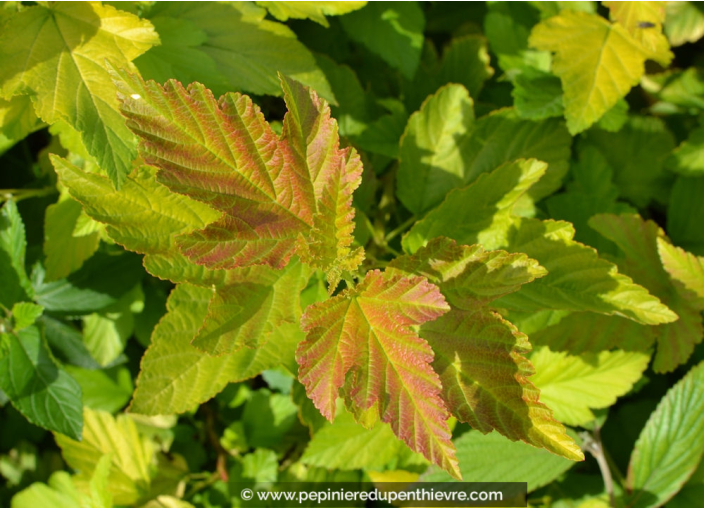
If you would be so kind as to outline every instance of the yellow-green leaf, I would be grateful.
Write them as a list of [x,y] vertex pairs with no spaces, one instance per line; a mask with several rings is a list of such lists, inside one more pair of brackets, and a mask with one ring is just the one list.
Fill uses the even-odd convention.
[[665,10],[667,2],[661,1],[610,1],[603,4],[610,9],[610,16],[612,20],[618,22],[625,27],[632,37],[640,43],[649,58],[658,62],[666,68],[674,56],[670,50],[668,41],[663,32],[663,23],[665,19]]
[[63,120],[79,131],[88,152],[95,157],[117,187],[130,171],[132,161],[137,155],[135,138],[127,128],[118,110],[115,86],[111,81],[105,66],[106,59],[118,67],[131,68],[131,61],[159,42],[158,36],[149,22],[110,6],[95,2],[60,2],[51,4],[28,7],[7,18],[0,32],[0,58],[3,62],[0,72],[0,94],[7,98],[19,94],[31,94],[38,117],[48,123]]
[[267,9],[271,15],[281,21],[286,21],[290,18],[299,19],[310,19],[325,27],[330,27],[324,15],[342,15],[360,9],[366,5],[367,1],[256,1],[257,4]]
[[600,118],[636,85],[645,70],[644,65],[647,55],[640,43],[636,40],[620,24],[612,24],[595,14],[567,10],[542,22],[533,29],[529,40],[531,47],[554,52],[552,71],[561,78],[564,94],[565,115],[569,131],[574,134],[584,131]]
[[601,409],[613,405],[617,398],[626,394],[641,377],[649,362],[650,355],[646,353],[618,351],[603,351],[595,355],[572,356],[565,353],[553,352],[547,346],[535,350],[530,357],[536,372],[531,381],[540,389],[540,397],[554,412],[555,418],[567,424],[576,426],[585,425],[596,418],[590,409]]

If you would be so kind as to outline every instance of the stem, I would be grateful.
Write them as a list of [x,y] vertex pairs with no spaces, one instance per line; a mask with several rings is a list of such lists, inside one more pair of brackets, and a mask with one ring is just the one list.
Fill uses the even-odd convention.
[[0,189],[0,202],[10,200],[19,201],[28,198],[50,195],[54,193],[58,193],[54,187],[47,187],[39,189]]
[[398,235],[404,231],[417,220],[414,214],[407,220],[398,227],[390,232],[386,235],[385,240],[388,243]]
[[599,428],[595,428],[593,436],[586,432],[582,434],[583,444],[583,449],[593,455],[597,462],[604,480],[605,490],[609,498],[609,503],[611,507],[615,507],[615,503],[613,479],[611,473],[608,461],[607,461],[601,440]]

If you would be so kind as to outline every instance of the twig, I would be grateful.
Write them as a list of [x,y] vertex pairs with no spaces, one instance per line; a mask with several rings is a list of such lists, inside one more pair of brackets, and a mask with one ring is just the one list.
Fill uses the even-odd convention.
[[595,427],[593,436],[586,431],[581,434],[583,441],[582,447],[586,451],[593,455],[597,462],[603,478],[606,492],[609,498],[609,503],[611,507],[615,507],[614,487],[613,480],[608,461],[607,461],[601,440],[599,428]]

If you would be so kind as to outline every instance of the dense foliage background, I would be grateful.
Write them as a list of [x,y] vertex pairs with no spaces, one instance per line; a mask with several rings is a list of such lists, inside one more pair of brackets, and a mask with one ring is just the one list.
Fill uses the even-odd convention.
[[[6,506],[244,506],[233,484],[246,480],[268,488],[285,481],[449,481],[460,474],[466,481],[526,481],[532,506],[700,506],[704,500],[704,328],[704,125],[704,10],[697,2],[524,2],[520,3],[360,2],[3,2],[0,18],[0,459],[0,503]],[[273,163],[247,153],[252,146],[323,178],[311,184],[314,215],[282,245],[259,239],[242,242],[240,224],[256,197],[266,178],[245,189],[222,173],[260,166],[285,196]],[[368,324],[368,336],[390,334],[410,355],[355,351],[370,367],[342,366],[318,349],[326,338],[354,342]],[[388,376],[409,358],[413,381],[399,398],[392,380],[360,401],[360,381]],[[438,430],[413,441],[399,424],[409,416],[397,397]],[[209,103],[207,88],[216,96],[238,91],[250,96],[271,126],[262,128],[245,97]],[[341,380],[327,398],[315,386],[329,374]],[[362,315],[338,311],[340,303],[357,303]],[[156,87],[171,79],[200,88]],[[420,289],[426,294],[412,303],[407,296]],[[222,227],[191,233],[222,220]]]

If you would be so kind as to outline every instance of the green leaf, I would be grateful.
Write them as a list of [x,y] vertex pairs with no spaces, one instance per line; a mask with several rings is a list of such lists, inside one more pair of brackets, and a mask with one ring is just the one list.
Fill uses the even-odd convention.
[[39,320],[52,353],[61,362],[91,370],[101,367],[92,357],[83,343],[82,333],[74,327],[49,316],[45,314]]
[[104,309],[99,313],[94,313],[83,317],[83,341],[91,355],[102,367],[108,365],[116,360],[124,350],[128,340],[132,335],[134,327],[133,311],[141,310],[144,305],[144,296],[139,285],[121,297],[118,302]]
[[173,193],[165,186],[155,180],[156,172],[154,168],[145,165],[137,167],[126,179],[119,191],[112,189],[108,180],[98,175],[82,171],[64,159],[51,155],[51,160],[63,185],[67,187],[72,197],[83,205],[85,211],[90,217],[107,225],[107,233],[113,240],[130,250],[146,254],[167,253],[173,248],[177,234],[186,233],[203,227],[219,218],[218,213],[207,205],[182,195]]
[[308,465],[330,469],[352,470],[359,469],[374,469],[383,470],[384,466],[394,459],[405,445],[395,437],[390,427],[385,423],[377,422],[370,430],[357,423],[353,415],[345,410],[338,412],[333,423],[328,423],[314,434],[312,439],[308,444],[301,458],[301,462]]
[[511,252],[528,254],[548,270],[548,275],[499,300],[498,305],[515,311],[537,311],[542,309],[588,311],[621,315],[646,324],[657,324],[676,320],[676,315],[643,288],[633,283],[631,279],[617,272],[616,266],[600,258],[594,250],[573,240],[574,230],[570,224],[551,220],[542,220],[512,216],[511,211],[520,197],[544,173],[544,164],[534,160],[520,161],[503,165],[466,188],[450,192],[444,202],[413,227],[403,240],[404,249],[412,253],[433,237],[444,236],[454,239],[461,244],[481,244],[488,249],[505,249]]
[[389,113],[383,115],[374,121],[369,123],[357,138],[356,143],[362,150],[389,157],[395,159],[399,159],[399,143],[407,124],[408,118],[408,114],[404,108],[397,108]]
[[131,411],[150,415],[182,413],[211,398],[225,387],[227,383],[247,379],[255,376],[265,369],[274,368],[282,364],[292,370],[296,370],[293,358],[296,346],[303,336],[296,324],[284,324],[272,332],[267,343],[256,349],[243,348],[227,355],[213,357],[193,347],[191,341],[203,324],[213,292],[209,289],[181,283],[172,293],[167,303],[168,312],[155,328],[151,343],[141,363],[141,371],[137,380],[137,387],[130,407]]
[[83,439],[79,442],[60,434],[55,435],[55,439],[67,464],[73,469],[81,473],[81,478],[90,479],[91,475],[98,470],[103,458],[110,456],[109,473],[107,480],[107,492],[113,496],[115,505],[124,506],[131,506],[148,496],[152,479],[151,465],[155,452],[155,445],[139,433],[134,421],[126,415],[120,415],[116,418],[106,412],[85,409],[83,416],[84,424]]
[[[141,136],[140,151],[147,162],[160,168],[157,178],[170,189],[211,205],[222,213],[222,217],[202,230],[180,236],[176,243],[193,262],[213,268],[229,269],[259,263],[282,269],[296,250],[304,261],[327,272],[332,293],[344,271],[354,270],[363,258],[363,249],[351,250],[354,211],[351,206],[352,193],[361,181],[361,161],[353,148],[340,149],[336,122],[330,118],[329,106],[313,92],[288,78],[281,78],[289,113],[285,116],[282,137],[278,138],[249,97],[228,93],[218,105],[210,92],[201,85],[193,83],[188,90],[172,80],[164,87],[127,73],[117,74],[123,113],[128,119],[128,126]],[[182,142],[177,146],[166,141],[174,137]],[[177,152],[181,164],[173,163]]]
[[493,112],[477,120],[473,134],[466,149],[462,151],[465,162],[464,183],[468,184],[475,181],[479,175],[493,170],[505,163],[523,158],[534,158],[549,164],[545,176],[526,194],[535,202],[559,189],[569,166],[571,139],[563,121],[556,119],[547,119],[536,122],[518,118],[515,109],[502,109]]
[[253,452],[242,457],[242,478],[246,480],[251,480],[260,483],[275,482],[277,481],[279,465],[275,451],[266,449],[258,448]]
[[26,301],[35,295],[26,273],[25,264],[26,241],[24,224],[14,201],[8,200],[0,210],[0,288],[4,289],[0,296],[0,304],[10,309],[15,302]]
[[670,50],[668,41],[663,32],[663,23],[665,19],[665,4],[655,1],[634,2],[628,1],[626,2],[605,2],[604,5],[610,9],[610,18],[624,27],[634,39],[640,43],[648,58],[656,61],[664,67],[669,65],[674,56]]
[[611,213],[618,214],[636,212],[633,208],[623,202],[617,200],[619,193],[618,189],[613,183],[613,171],[602,154],[594,147],[590,145],[583,145],[579,151],[579,159],[571,166],[571,173],[573,180],[566,185],[566,192],[553,195],[546,199],[547,210],[552,218],[566,220],[573,224],[575,228],[575,240],[596,248],[599,253],[616,253],[616,247],[612,242],[605,239],[589,226],[588,221],[593,215],[600,213]]
[[609,316],[588,312],[576,312],[564,317],[557,323],[530,334],[531,342],[536,345],[546,345],[553,351],[565,351],[576,356],[585,353],[596,353],[616,348],[628,351],[647,352],[655,341],[656,333],[654,328],[617,316]]
[[656,331],[658,348],[653,367],[656,372],[666,372],[674,370],[678,365],[687,361],[692,353],[695,345],[701,342],[704,335],[700,312],[701,308],[685,293],[675,286],[662,265],[658,251],[657,239],[665,236],[659,226],[651,220],[645,221],[637,215],[596,215],[590,221],[590,225],[603,235],[617,244],[622,253],[619,265],[624,273],[628,274],[649,289],[652,294],[658,297],[679,316],[679,320],[658,326]]
[[341,23],[347,34],[351,39],[365,45],[369,50],[378,55],[394,68],[399,69],[406,78],[412,79],[419,64],[423,43],[423,33],[425,26],[425,19],[422,11],[416,2],[370,2],[362,9],[346,15],[340,18]]
[[[325,76],[317,66],[314,57],[286,25],[264,19],[267,11],[250,4],[198,3],[156,3],[149,11],[148,18],[153,19],[162,39],[162,44],[152,49],[135,62],[145,77],[163,81],[176,79],[184,83],[201,82],[212,88],[218,96],[232,90],[281,96],[278,73],[288,76],[316,90],[321,96],[334,103],[335,99]],[[166,27],[163,35],[161,30]]]
[[301,263],[292,262],[283,270],[273,270],[262,266],[230,271],[231,275],[226,286],[217,288],[213,294],[202,326],[191,342],[193,346],[212,355],[217,356],[235,351],[241,348],[256,348],[266,343],[273,331],[285,324],[295,324],[300,316],[300,292],[307,281],[306,270]]
[[664,163],[667,168],[684,176],[699,176],[704,175],[704,127],[699,127],[689,133],[688,138],[679,145],[670,155]]
[[668,2],[666,6],[666,17],[664,26],[664,30],[671,45],[678,46],[690,42],[695,42],[704,36],[704,12],[702,12],[701,6],[696,2],[682,1],[684,2]]
[[57,367],[51,359],[50,355],[43,342],[39,329],[35,326],[30,326],[13,334],[2,333],[3,343],[9,343],[9,353],[0,359],[0,387],[8,396],[13,404],[30,422],[45,428],[66,434],[75,439],[80,439],[83,424],[81,413],[81,389],[77,382],[62,369]]
[[460,186],[464,179],[465,162],[461,151],[471,134],[474,122],[473,102],[465,88],[460,85],[451,84],[441,88],[424,102],[419,111],[411,115],[400,143],[400,161],[398,173],[396,194],[403,204],[414,214],[420,215],[442,200],[448,190]]
[[402,83],[404,102],[409,110],[415,110],[431,95],[441,87],[452,83],[464,86],[469,93],[470,97],[475,99],[479,97],[485,82],[495,73],[490,64],[486,38],[477,34],[468,34],[452,38],[443,50],[442,59],[439,58],[434,47],[430,41],[426,40],[420,67],[412,80],[404,79]]
[[613,405],[618,397],[625,395],[641,377],[650,360],[650,354],[623,351],[601,352],[596,356],[584,355],[579,357],[551,351],[547,346],[533,352],[530,356],[530,360],[536,372],[532,379],[533,384],[540,389],[540,398],[553,410],[556,419],[569,425],[577,426],[586,425],[596,418],[590,409],[601,409]]
[[270,448],[278,450],[286,449],[285,436],[298,421],[297,416],[298,408],[288,396],[277,393],[272,393],[265,388],[251,394],[250,400],[246,404],[242,414],[242,422],[248,446],[259,448]]
[[[520,442],[512,442],[496,433],[484,435],[477,431],[470,431],[459,437],[455,442],[462,471],[466,480],[477,482],[527,482],[529,492],[548,484],[573,466],[574,462],[545,451]],[[453,481],[447,474],[432,466],[420,479],[424,482],[448,482]]]
[[528,42],[531,28],[541,20],[539,14],[533,6],[526,2],[495,2],[488,5],[489,11],[484,19],[484,31],[489,41],[492,52],[498,57],[498,64],[510,79],[522,71],[537,69],[546,72],[550,70],[550,53],[543,51],[538,51],[528,48]]
[[81,386],[83,398],[83,405],[87,408],[98,411],[105,411],[111,413],[115,413],[122,409],[129,401],[133,390],[132,377],[128,369],[123,366],[115,367],[105,370],[92,370],[68,365],[64,368]]
[[695,508],[704,496],[704,463],[700,462],[699,466],[692,475],[682,487],[682,488],[665,506],[669,508],[687,507],[691,508]]
[[451,191],[440,205],[413,226],[402,240],[403,247],[409,253],[414,253],[431,239],[440,236],[446,236],[456,240],[463,244],[479,244],[496,247],[506,243],[508,230],[512,222],[512,209],[523,194],[546,173],[546,163],[534,160],[519,160],[512,163],[505,163],[492,172],[483,174],[470,186]]
[[100,240],[98,233],[92,233],[85,236],[74,236],[74,230],[78,219],[82,211],[81,204],[67,197],[57,203],[50,206],[46,209],[44,231],[44,244],[46,279],[52,281],[65,277],[81,267],[85,260],[89,259],[98,248]]
[[519,117],[534,120],[539,120],[551,117],[561,117],[564,110],[562,96],[562,88],[560,79],[551,74],[537,69],[529,68],[520,73],[515,79],[512,93],[516,110]]
[[49,124],[62,119],[81,133],[81,138],[87,150],[107,172],[113,184],[118,188],[130,170],[132,161],[136,156],[135,138],[128,130],[118,110],[114,87],[105,68],[106,59],[123,68],[131,68],[130,61],[160,42],[150,23],[133,15],[99,3],[65,4],[61,3],[24,9],[7,18],[0,39],[0,57],[8,63],[0,72],[1,94],[7,98],[19,94],[32,94],[34,107],[39,117]]
[[691,300],[697,308],[704,310],[704,258],[696,256],[678,247],[673,246],[662,238],[657,238],[657,244],[658,252],[664,268],[673,280],[679,283],[687,291],[686,297]]
[[620,131],[614,133],[592,128],[585,136],[584,144],[579,146],[580,152],[590,145],[598,150],[614,172],[614,182],[618,187],[621,197],[626,198],[638,207],[644,207],[652,200],[662,203],[667,203],[667,191],[672,177],[665,172],[663,164],[675,145],[673,137],[662,120],[657,118],[632,116]]
[[81,269],[71,274],[67,278],[48,283],[44,281],[44,270],[39,266],[35,266],[32,276],[36,302],[50,311],[66,313],[83,314],[99,311],[115,303],[127,292],[133,288],[142,277],[141,257],[125,252],[115,255],[102,252],[98,252],[84,263]]
[[43,307],[33,303],[23,302],[15,303],[12,308],[11,313],[13,320],[13,330],[17,332],[33,324],[37,318],[41,316],[43,312]]
[[382,421],[390,423],[395,434],[413,449],[459,478],[447,421],[448,413],[440,397],[441,383],[430,364],[434,354],[427,342],[417,336],[412,327],[436,318],[450,309],[438,289],[424,278],[418,277],[387,276],[377,270],[370,271],[356,287],[326,301],[309,306],[301,320],[302,329],[307,333],[306,340],[299,345],[296,357],[299,367],[299,379],[306,387],[307,393],[325,417],[332,421],[335,414],[335,403],[339,390],[344,386],[352,404],[357,410],[377,409]]
[[564,95],[565,116],[569,130],[573,135],[587,129],[612,107],[636,85],[645,71],[644,63],[648,54],[639,41],[635,39],[619,24],[612,24],[595,14],[567,10],[538,24],[532,31],[529,42],[530,46],[555,53],[552,68],[553,73],[561,78]]
[[325,27],[330,27],[324,15],[342,15],[362,8],[368,3],[365,1],[304,1],[300,2],[282,1],[256,1],[258,5],[266,8],[272,16],[281,21],[286,21],[290,18],[299,19],[310,19]]
[[704,364],[700,363],[689,371],[690,372],[669,390],[647,422],[637,441],[630,461],[628,473],[628,488],[632,493],[628,502],[630,506],[642,506],[657,507],[671,499],[694,472],[704,453],[704,437],[700,418],[704,410]]
[[672,189],[667,212],[667,232],[674,243],[698,255],[704,255],[704,232],[699,221],[704,213],[704,202],[700,198],[704,192],[704,176],[702,177],[678,177]]

